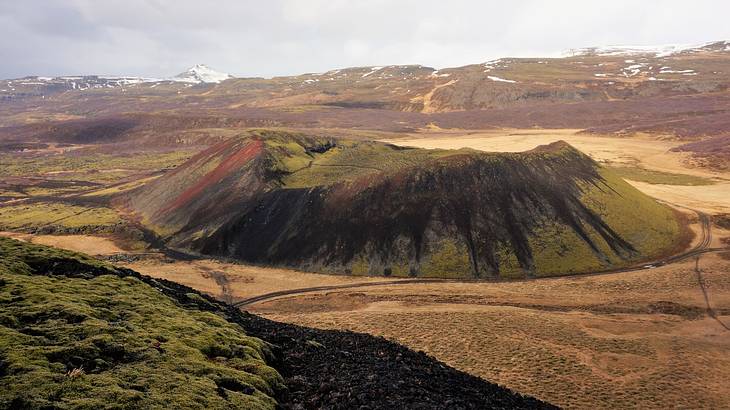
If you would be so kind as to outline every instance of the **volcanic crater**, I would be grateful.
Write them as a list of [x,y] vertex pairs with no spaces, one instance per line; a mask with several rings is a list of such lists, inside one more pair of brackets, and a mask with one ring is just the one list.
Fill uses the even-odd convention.
[[204,254],[233,258],[251,263],[292,267],[304,270],[347,274],[470,278],[531,277],[620,267],[661,254],[676,245],[681,228],[672,210],[644,195],[562,140],[523,153],[490,153],[472,150],[430,150],[396,146],[378,142],[332,138],[279,131],[255,130],[216,144],[157,180],[126,196],[126,205],[173,247]]

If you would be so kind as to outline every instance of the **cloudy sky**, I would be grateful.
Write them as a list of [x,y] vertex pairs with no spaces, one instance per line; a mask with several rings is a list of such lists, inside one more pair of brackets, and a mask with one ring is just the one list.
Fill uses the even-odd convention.
[[116,74],[152,76],[173,75],[196,63],[205,63],[216,69],[240,76],[271,76],[325,71],[329,69],[353,66],[418,63],[438,68],[463,65],[506,56],[554,56],[569,48],[595,45],[691,43],[730,39],[730,0],[621,0],[603,1],[581,0],[473,0],[139,0],[0,0],[0,78],[12,78],[29,75]]

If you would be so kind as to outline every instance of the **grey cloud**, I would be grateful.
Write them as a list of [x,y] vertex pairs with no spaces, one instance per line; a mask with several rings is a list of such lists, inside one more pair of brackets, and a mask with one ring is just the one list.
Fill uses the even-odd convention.
[[269,76],[321,71],[349,66],[417,63],[438,67],[458,66],[506,56],[555,55],[568,48],[604,44],[642,44],[687,43],[730,39],[730,27],[725,20],[730,10],[730,3],[706,0],[628,1],[599,2],[572,0],[462,1],[402,0],[286,0],[254,1],[226,0],[209,1],[191,0],[0,0],[0,77],[88,73],[162,76],[174,74],[195,63],[205,63],[219,70],[243,76]]

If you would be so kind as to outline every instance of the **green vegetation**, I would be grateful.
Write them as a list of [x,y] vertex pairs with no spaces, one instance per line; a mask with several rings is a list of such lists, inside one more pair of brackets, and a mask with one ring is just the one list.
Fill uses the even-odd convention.
[[630,180],[655,184],[692,186],[711,185],[716,182],[710,179],[691,175],[671,173],[651,170],[635,166],[611,166],[610,168],[614,173],[622,178]]
[[[595,212],[616,232],[636,248],[637,254],[632,255],[624,254],[623,259],[612,251],[608,243],[591,227],[585,223],[581,225],[598,249],[598,253],[594,251],[585,243],[572,228],[554,221],[544,221],[529,238],[529,244],[534,260],[535,276],[546,276],[595,271],[632,265],[639,260],[657,257],[671,249],[680,239],[680,225],[671,209],[646,196],[613,173],[610,169],[602,168],[600,172],[606,182],[605,186],[585,185],[581,201],[590,209]],[[516,256],[510,247],[502,246],[499,252],[500,258],[500,276],[506,278],[518,278],[524,276],[524,272],[517,262]]]
[[0,230],[33,231],[40,229],[62,232],[82,231],[109,232],[113,231],[116,226],[122,223],[117,213],[111,209],[103,207],[89,207],[62,203],[40,202],[32,202],[0,207]]
[[610,188],[587,187],[582,199],[583,203],[599,215],[606,223],[626,240],[635,246],[638,251],[646,257],[654,256],[671,248],[679,240],[681,227],[673,211],[668,207],[657,202],[650,197],[642,193],[624,181],[612,172],[604,168],[600,172]]
[[[537,276],[548,276],[560,274],[595,271],[606,267],[601,260],[591,249],[588,244],[579,237],[574,230],[565,225],[559,224],[553,221],[545,221],[530,239],[530,245],[533,252]],[[603,240],[597,234],[591,235],[593,240],[601,246],[604,255],[607,260],[620,264],[619,258],[611,257],[612,253]],[[589,226],[583,225],[584,229],[590,230]]]
[[438,158],[445,155],[452,155],[457,151],[449,150],[434,150],[403,148],[377,142],[345,139],[335,139],[308,136],[304,134],[273,130],[252,130],[249,135],[263,139],[274,162],[272,169],[285,175],[283,181],[286,187],[293,188],[328,185],[339,182],[352,180],[360,176],[375,172],[396,170],[416,165],[430,159]]
[[[246,336],[243,329],[215,314],[183,306],[136,278],[118,276],[111,266],[82,255],[7,239],[0,238],[0,349],[0,408],[221,408],[263,409],[275,407],[274,392],[282,387],[282,379],[275,370],[266,365],[264,358],[268,353],[266,344],[258,339]],[[58,266],[65,266],[70,277],[59,275]],[[55,270],[50,276],[46,270],[49,265]]]
[[65,260],[84,265],[90,268],[99,268],[113,270],[113,266],[107,263],[83,254],[59,249],[51,247],[27,243],[0,236],[0,255],[3,257],[0,260],[0,273],[5,274],[11,273],[28,275],[33,273],[33,267],[37,266],[52,260]]
[[86,197],[106,197],[111,196],[137,188],[149,182],[153,181],[159,177],[159,175],[151,176],[152,177],[143,178],[126,183],[112,186],[110,187],[82,194],[81,196]]
[[[327,185],[345,181],[352,181],[362,176],[382,171],[395,172],[401,169],[418,165],[430,160],[458,153],[460,151],[399,148],[385,144],[367,141],[339,140],[335,146],[322,153],[306,152],[301,145],[289,143],[284,151],[278,157],[281,164],[279,168],[287,174],[282,180],[287,188],[297,188]],[[266,141],[271,146],[272,142]],[[273,145],[279,147],[283,145]]]
[[[593,251],[586,242],[581,239],[574,230],[565,225],[552,221],[544,221],[528,240],[533,253],[536,276],[547,276],[594,271],[631,265],[641,259],[656,257],[672,248],[680,238],[680,225],[671,209],[655,201],[631,186],[620,178],[610,169],[603,168],[600,173],[608,185],[602,186],[585,185],[581,200],[588,208],[595,212],[615,231],[636,248],[637,254],[631,255],[627,254],[623,255],[624,259],[614,253],[606,241],[588,224],[581,225],[598,248],[598,252]],[[502,277],[519,277],[523,275],[518,265],[502,260]],[[506,249],[502,252],[506,255],[511,253],[511,249]]]
[[175,167],[187,160],[192,154],[188,151],[175,151],[162,153],[145,153],[123,154],[116,155],[95,153],[81,154],[77,153],[58,155],[34,156],[22,156],[7,154],[0,154],[0,169],[3,169],[3,176],[52,176],[57,180],[79,179],[97,182],[116,182],[122,177],[142,171],[151,170],[157,170]]
[[461,244],[451,240],[444,239],[441,243],[439,249],[434,250],[431,254],[427,256],[428,262],[424,262],[421,267],[422,275],[426,277],[461,278],[465,278],[470,276],[471,269],[468,250]]

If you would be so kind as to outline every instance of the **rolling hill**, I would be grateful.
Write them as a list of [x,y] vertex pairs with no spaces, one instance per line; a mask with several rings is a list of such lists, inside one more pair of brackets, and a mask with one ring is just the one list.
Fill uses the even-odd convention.
[[[30,77],[0,81],[0,141],[8,145],[35,139],[43,142],[68,140],[71,135],[84,134],[83,141],[104,132],[128,142],[144,139],[153,144],[208,144],[222,130],[256,127],[283,127],[301,129],[350,129],[395,132],[412,132],[428,128],[459,129],[528,128],[532,127],[581,129],[596,134],[630,135],[639,133],[681,139],[690,142],[716,137],[726,137],[730,121],[730,46],[726,40],[682,47],[595,47],[571,51],[559,58],[506,58],[460,67],[438,69],[417,65],[343,68],[324,72],[272,78],[232,78],[200,64],[177,77],[166,79],[98,76],[54,77]],[[729,157],[723,149],[689,146],[689,150],[707,166],[716,167]],[[135,144],[120,142],[116,149],[132,150]]]
[[730,44],[727,40],[682,47],[596,47],[568,51],[562,58],[505,58],[460,67],[436,69],[419,65],[403,65],[345,68],[316,73],[267,79],[257,78],[235,78],[227,74],[217,72],[204,65],[196,65],[180,75],[167,79],[95,76],[57,77],[30,77],[6,81],[0,96],[5,103],[26,100],[67,101],[75,105],[91,99],[95,100],[113,95],[145,105],[170,99],[217,109],[295,107],[309,105],[331,107],[381,109],[427,113],[487,109],[550,103],[627,100],[658,96],[666,97],[728,91],[727,69],[730,62]]
[[563,141],[522,153],[487,153],[469,150],[429,150],[398,147],[382,143],[322,137],[276,131],[258,130],[225,140],[196,155],[181,166],[128,195],[125,205],[172,246],[204,254],[231,257],[251,263],[286,266],[304,270],[356,274],[474,278],[541,276],[619,267],[666,252],[674,246],[681,228],[672,211],[644,195]]

